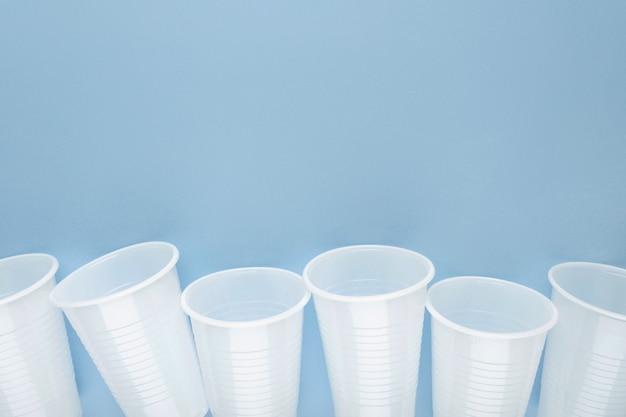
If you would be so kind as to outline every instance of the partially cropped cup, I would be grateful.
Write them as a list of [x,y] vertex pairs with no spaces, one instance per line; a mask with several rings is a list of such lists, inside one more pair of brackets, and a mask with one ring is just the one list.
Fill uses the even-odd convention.
[[299,275],[289,271],[275,268],[258,267],[226,270],[211,274],[197,280],[186,288],[182,296],[182,308],[190,315],[198,353],[208,395],[211,412],[214,417],[296,417],[299,392],[303,309],[310,297]]
[[120,249],[95,260],[73,272],[59,283],[51,295],[52,301],[63,310],[82,341],[116,400],[127,417],[203,417],[208,410],[200,371],[187,318],[180,306],[180,285],[176,269],[179,253],[174,245],[164,242],[147,242]]
[[469,276],[445,279],[435,284],[429,289],[426,307],[431,314],[432,332],[432,381],[434,417],[472,417],[479,416],[524,417],[548,331],[556,324],[558,315],[556,309],[549,299],[533,289],[508,281],[492,278]]
[[78,417],[82,415],[74,374],[64,321],[61,311],[50,302],[49,295],[55,285],[55,274],[58,268],[58,261],[48,254],[26,254],[0,259],[0,416],[41,417]]
[[626,270],[614,266],[583,262],[568,262],[551,267],[548,275],[552,288],[552,299],[559,312],[559,322],[548,338],[542,376],[538,417],[622,417],[626,415]]
[[305,283],[314,296],[314,302],[322,339],[336,417],[414,417],[425,299],[427,283],[434,277],[434,267],[431,261],[421,254],[397,247],[378,245],[359,245],[335,249],[317,256],[306,265],[303,275]]

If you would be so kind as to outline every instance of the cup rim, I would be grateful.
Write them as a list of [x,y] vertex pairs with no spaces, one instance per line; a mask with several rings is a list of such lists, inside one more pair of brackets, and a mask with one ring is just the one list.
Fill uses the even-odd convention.
[[[558,311],[556,307],[549,298],[533,288],[514,282],[498,278],[479,276],[459,276],[444,279],[432,285],[429,290],[426,301],[426,308],[432,317],[454,330],[471,336],[492,339],[506,340],[527,338],[534,337],[547,332],[555,326],[558,321]],[[494,282],[521,290],[531,294],[536,297],[549,308],[552,312],[550,319],[542,325],[529,330],[514,332],[491,332],[473,329],[459,324],[445,317],[433,306],[431,298],[433,289],[446,285],[453,284],[458,281],[468,281],[471,280],[489,282]]]
[[181,305],[186,314],[192,319],[201,323],[217,327],[232,328],[244,328],[265,326],[282,320],[294,315],[305,307],[309,300],[311,295],[307,288],[303,285],[304,295],[298,302],[287,309],[277,314],[261,319],[254,320],[234,321],[216,319],[203,315],[188,305],[187,299],[191,291],[197,286],[204,282],[224,275],[257,271],[276,272],[290,276],[295,280],[302,281],[302,277],[295,272],[280,268],[272,267],[243,267],[239,268],[233,268],[219,271],[200,277],[187,286],[183,291],[181,297]]
[[[168,242],[160,241],[151,241],[131,245],[115,250],[97,258],[85,264],[72,272],[59,282],[50,294],[50,299],[57,307],[64,308],[72,308],[92,306],[124,297],[142,289],[157,281],[171,271],[178,261],[179,257],[179,251],[176,246]],[[171,250],[171,259],[158,272],[131,286],[107,295],[76,301],[67,301],[59,299],[57,294],[67,286],[72,285],[73,281],[80,279],[83,271],[96,265],[105,262],[121,253],[139,248],[150,246],[157,246],[166,247]]]
[[[435,272],[435,267],[431,260],[424,255],[415,251],[397,246],[370,244],[354,245],[340,247],[326,251],[312,258],[306,265],[303,272],[303,277],[305,285],[312,294],[332,301],[349,302],[371,302],[384,301],[404,296],[417,291],[427,286],[430,281],[434,278]],[[415,283],[405,288],[399,290],[373,295],[364,295],[354,296],[338,294],[321,289],[312,283],[310,277],[310,272],[313,267],[327,257],[342,252],[357,250],[368,250],[370,249],[376,249],[397,252],[402,252],[419,259],[426,264],[428,270],[425,276]]]
[[554,275],[555,271],[565,267],[580,266],[584,266],[606,271],[617,272],[626,279],[626,269],[611,265],[601,263],[589,262],[576,261],[572,262],[565,262],[557,264],[551,267],[548,272],[548,278],[552,288],[559,292],[563,297],[576,304],[599,314],[621,321],[626,321],[626,315],[602,308],[582,300],[566,290],[556,282]]
[[28,253],[8,257],[0,259],[0,263],[6,263],[27,258],[42,258],[51,261],[50,267],[46,273],[42,277],[32,284],[8,296],[0,298],[0,305],[5,305],[25,296],[35,291],[46,284],[49,280],[53,279],[59,267],[59,262],[54,256],[43,253]]

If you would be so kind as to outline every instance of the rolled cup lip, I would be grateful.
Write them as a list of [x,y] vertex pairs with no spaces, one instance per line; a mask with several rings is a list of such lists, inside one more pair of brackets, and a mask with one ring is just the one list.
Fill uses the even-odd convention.
[[[179,257],[179,250],[172,244],[168,242],[158,241],[149,241],[130,245],[110,252],[91,261],[75,270],[58,283],[50,295],[50,299],[57,307],[64,308],[74,308],[91,306],[121,298],[138,291],[157,281],[172,270],[178,261]],[[159,271],[136,284],[119,291],[103,296],[77,301],[68,301],[60,300],[57,295],[65,287],[71,285],[74,280],[79,279],[84,271],[98,264],[105,262],[123,252],[147,246],[160,246],[169,248],[172,251],[170,260]]]
[[43,253],[28,253],[8,257],[0,259],[0,264],[27,258],[44,258],[51,261],[49,270],[37,281],[25,288],[5,297],[0,298],[0,305],[7,304],[25,296],[35,291],[44,285],[50,280],[53,279],[59,267],[59,262],[54,256]]
[[181,297],[181,305],[185,313],[193,320],[211,326],[229,328],[240,328],[259,327],[278,322],[295,314],[304,308],[311,296],[310,292],[304,286],[304,296],[295,304],[283,312],[261,319],[255,320],[233,321],[216,319],[203,315],[189,306],[187,299],[191,291],[203,282],[224,275],[240,272],[248,272],[259,271],[278,272],[289,275],[298,280],[302,280],[302,277],[296,273],[285,269],[272,267],[242,267],[240,268],[233,268],[219,271],[200,277],[186,287],[183,291]]
[[602,263],[576,261],[572,262],[565,262],[557,264],[551,267],[548,272],[548,278],[553,288],[570,301],[597,313],[621,321],[626,321],[626,315],[602,308],[582,300],[564,289],[562,286],[557,283],[554,274],[557,270],[565,267],[580,266],[592,267],[601,270],[616,272],[623,276],[626,280],[626,269]]
[[[456,331],[472,336],[489,339],[498,339],[503,340],[520,339],[534,337],[546,333],[555,326],[558,320],[558,310],[548,297],[533,289],[524,285],[498,278],[479,276],[459,276],[444,279],[434,284],[430,287],[426,301],[426,308],[433,318]],[[463,326],[445,317],[433,306],[431,298],[432,291],[442,286],[452,284],[456,281],[462,280],[473,280],[490,282],[494,282],[516,288],[532,294],[542,301],[552,312],[551,318],[547,322],[542,325],[530,330],[515,332],[490,332],[473,329],[469,327]]]
[[[305,285],[313,295],[334,301],[347,302],[373,302],[389,300],[401,297],[417,291],[427,286],[430,281],[434,278],[435,272],[434,264],[425,256],[420,253],[404,248],[388,245],[365,244],[363,245],[353,245],[340,247],[326,251],[316,256],[307,263],[303,272],[303,277]],[[407,253],[423,261],[428,267],[428,272],[424,277],[414,284],[400,290],[373,295],[353,296],[337,294],[320,288],[313,284],[310,279],[311,271],[317,263],[322,262],[324,258],[335,254],[341,252],[356,250],[369,250],[375,249]]]

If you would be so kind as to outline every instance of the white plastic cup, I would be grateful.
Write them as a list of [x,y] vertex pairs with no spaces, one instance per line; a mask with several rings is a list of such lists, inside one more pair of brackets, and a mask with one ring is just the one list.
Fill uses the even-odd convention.
[[0,416],[7,417],[80,417],[82,413],[79,400],[65,326],[62,314],[49,300],[49,295],[55,284],[54,276],[58,268],[58,261],[48,254],[26,254],[0,259]]
[[62,308],[86,348],[116,400],[127,417],[202,417],[209,411],[187,317],[180,307],[180,287],[175,265],[180,255],[175,246],[164,242],[147,242],[123,248],[97,259],[78,269],[61,281],[51,295],[53,302]]
[[214,417],[295,417],[297,412],[300,373],[303,309],[310,297],[299,275],[282,269],[260,267],[225,270],[202,277],[188,286],[183,293],[181,302],[185,312],[190,315],[198,353],[208,395],[211,412]]
[[612,266],[594,263],[568,262],[551,267],[548,275],[552,288],[552,300],[559,311],[560,321],[548,337],[543,369],[538,417],[626,417],[626,270]]
[[547,297],[534,290],[520,284],[493,278],[468,276],[445,279],[435,284],[429,289],[426,307],[431,314],[432,332],[432,381],[434,417],[524,417],[547,334],[557,321],[557,310]]
[[303,274],[306,286],[312,292],[322,339],[336,417],[414,417],[426,287],[434,275],[434,267],[431,261],[422,255],[406,249],[377,245],[359,245],[335,249],[317,256],[306,265]]

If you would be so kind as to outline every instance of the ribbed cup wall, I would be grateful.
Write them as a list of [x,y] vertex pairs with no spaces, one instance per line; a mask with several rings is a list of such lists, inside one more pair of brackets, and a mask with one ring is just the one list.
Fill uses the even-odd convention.
[[560,321],[548,338],[542,381],[542,385],[538,417],[623,417],[626,412],[626,322],[601,315],[568,300],[554,292],[553,299],[560,313]]
[[432,324],[432,341],[433,409],[435,417],[520,417],[524,416],[544,343],[545,335],[541,335],[524,339],[501,340],[477,337],[455,331],[433,319]]
[[216,416],[260,416],[295,415],[299,378],[299,373],[292,371],[299,367],[301,342],[296,340],[276,351],[269,349],[247,352],[215,352],[213,359],[213,378],[220,381],[215,388],[219,405],[215,411]]
[[409,348],[420,338],[420,334],[408,335],[403,325],[399,325],[388,328],[344,328],[338,327],[330,329],[327,323],[319,325],[322,334],[343,333],[344,340],[349,339],[355,347],[350,355],[344,355],[345,349],[324,337],[322,342],[328,347],[325,352],[327,365],[333,381],[333,391],[337,397],[351,398],[356,395],[361,405],[370,407],[387,406],[403,401],[406,395],[406,391],[417,384],[417,369],[420,357],[419,351]]
[[[567,412],[570,417],[623,417],[626,409],[626,358],[618,359],[604,357],[588,352],[579,355],[580,367],[570,374],[549,371],[542,380],[542,400],[559,404],[565,402],[568,406],[555,408],[554,412]],[[570,380],[568,386],[576,389],[570,393],[563,393],[563,380]]]
[[0,335],[0,417],[65,417],[80,416],[81,412],[75,385],[73,368],[61,312],[55,308],[50,308],[46,313],[14,331]]
[[[263,326],[246,328],[232,328],[212,326],[192,320],[198,354],[207,388],[211,412],[214,417],[254,416],[259,417],[295,417],[297,412],[300,374],[301,346],[302,310],[287,319]],[[283,306],[277,312],[285,310]],[[271,308],[266,302],[266,308]]]
[[152,314],[124,326],[97,332],[80,334],[81,339],[112,393],[128,417],[183,416],[199,417],[198,404],[203,402],[202,385],[187,319],[180,307],[178,294],[174,294],[168,302],[164,303]]
[[419,291],[399,298],[371,303],[358,303],[338,302],[318,297],[314,298],[333,398],[336,417],[396,417],[413,416],[418,376],[423,319],[425,291]]
[[454,354],[454,349],[433,343],[432,351],[433,359],[433,405],[434,415],[438,417],[457,416],[477,417],[481,416],[520,417],[524,415],[530,392],[528,388],[532,383],[535,373],[531,371],[532,365],[525,361],[514,363],[500,364],[477,361],[470,358],[462,358],[450,359]]

